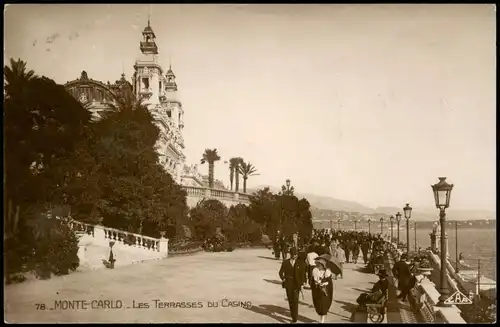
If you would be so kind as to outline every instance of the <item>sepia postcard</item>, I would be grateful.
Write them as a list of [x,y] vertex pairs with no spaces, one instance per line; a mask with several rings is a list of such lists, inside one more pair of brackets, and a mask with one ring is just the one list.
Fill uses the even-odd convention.
[[4,318],[7,323],[425,323],[495,323],[496,319],[496,6],[485,4],[341,4],[5,4],[4,9],[4,97],[3,104],[4,176]]

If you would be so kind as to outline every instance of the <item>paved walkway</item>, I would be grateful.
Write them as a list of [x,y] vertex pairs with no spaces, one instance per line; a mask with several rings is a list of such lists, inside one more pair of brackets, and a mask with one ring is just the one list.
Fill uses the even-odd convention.
[[[288,306],[278,275],[281,261],[271,259],[271,251],[263,249],[243,249],[228,253],[202,253],[116,268],[74,273],[67,276],[53,278],[46,281],[31,281],[5,287],[5,302],[4,306],[5,320],[10,323],[83,322],[204,322],[208,323],[225,322],[290,322]],[[377,278],[374,274],[367,274],[361,271],[362,264],[346,264],[343,279],[336,280],[334,300],[326,321],[340,323],[350,322],[351,314],[356,306],[355,301],[360,293],[372,287]],[[299,308],[299,322],[315,322],[319,319],[312,306],[311,292],[306,289]],[[87,308],[69,308],[66,301],[85,301]],[[158,302],[171,302],[163,305]],[[101,308],[106,305],[114,308]],[[245,307],[250,301],[252,306]]]

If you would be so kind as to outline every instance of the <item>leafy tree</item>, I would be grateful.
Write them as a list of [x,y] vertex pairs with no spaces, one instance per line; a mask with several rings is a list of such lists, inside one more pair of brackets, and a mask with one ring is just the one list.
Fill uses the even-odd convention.
[[292,195],[292,188],[284,194],[274,194],[269,191],[269,187],[256,192],[250,197],[249,214],[251,219],[263,225],[267,235],[271,237],[272,241],[275,242],[279,231],[282,236],[289,239],[295,233],[299,233],[300,238],[304,241],[308,240],[311,236],[312,230],[312,216],[310,210],[310,203],[305,199],[300,200],[294,195]]
[[[68,162],[79,162],[76,158],[78,145],[85,140],[90,121],[90,113],[61,86],[48,78],[38,76],[31,70],[27,70],[25,61],[11,59],[10,66],[4,66],[5,97],[4,102],[4,136],[5,140],[4,157],[4,196],[5,202],[4,221],[7,227],[3,243],[9,247],[5,254],[8,273],[31,270],[36,268],[37,263],[46,262],[45,273],[64,274],[78,266],[77,249],[73,234],[61,232],[65,228],[54,222],[52,233],[42,233],[44,220],[39,219],[40,215],[55,206],[66,203],[67,195],[62,190],[68,182],[68,177],[72,172],[72,166]],[[67,256],[52,260],[52,252],[64,245]]]
[[225,229],[228,233],[229,239],[234,242],[259,242],[261,237],[261,228],[259,224],[252,220],[249,216],[249,207],[242,204],[238,204],[238,205],[230,207],[228,211],[227,221]]
[[227,213],[227,209],[222,202],[212,199],[200,201],[197,205],[190,210],[189,223],[192,231],[194,231],[194,237],[198,240],[205,240],[216,235],[217,230],[228,226],[226,221]]
[[209,183],[209,188],[213,188],[214,186],[214,163],[219,160],[221,159],[218,153],[217,154],[217,149],[205,149],[205,153],[204,151],[201,161],[201,164],[208,163],[209,167],[209,177],[208,175]]
[[[85,200],[76,209],[78,216],[103,217],[103,225],[155,237],[170,226],[175,226],[179,231],[187,213],[186,194],[158,162],[158,155],[155,149],[156,142],[159,136],[159,130],[147,108],[129,91],[123,91],[116,99],[116,103],[104,113],[102,119],[95,123],[93,144],[86,159],[95,164],[88,165],[89,169],[80,172],[79,190],[85,192],[76,200]],[[89,193],[84,191],[89,181],[98,185],[97,189],[90,189]]]
[[276,195],[272,193],[268,187],[263,189],[259,189],[250,196],[249,215],[251,219],[265,227],[264,228],[265,232],[270,235],[272,230],[278,228],[278,224],[272,220],[276,217],[275,212],[276,211],[275,204],[276,200],[275,199]]
[[256,173],[257,171],[256,167],[254,166],[249,162],[247,162],[241,161],[240,165],[238,169],[240,174],[242,174],[243,180],[243,192],[246,193],[246,189],[247,181],[250,176],[253,176],[260,175]]
[[26,72],[26,62],[10,60],[12,67],[4,67],[4,77],[6,84],[6,98],[4,102],[5,136],[5,195],[14,207],[24,204],[62,202],[64,198],[53,198],[58,194],[53,191],[65,183],[67,172],[61,169],[75,153],[75,145],[86,137],[86,129],[90,122],[90,113],[86,110],[62,87],[46,77],[37,77],[32,71]]

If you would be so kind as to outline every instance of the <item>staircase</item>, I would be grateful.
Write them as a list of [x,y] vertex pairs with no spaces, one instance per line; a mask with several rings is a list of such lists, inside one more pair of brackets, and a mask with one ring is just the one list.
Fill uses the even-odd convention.
[[79,270],[91,270],[105,268],[103,261],[109,260],[111,248],[112,245],[113,256],[115,260],[115,267],[123,266],[146,261],[163,259],[168,256],[168,239],[162,237],[158,239],[119,230],[98,225],[93,225],[80,222],[72,219],[69,224],[79,237],[79,246],[78,255],[80,259],[80,265]]

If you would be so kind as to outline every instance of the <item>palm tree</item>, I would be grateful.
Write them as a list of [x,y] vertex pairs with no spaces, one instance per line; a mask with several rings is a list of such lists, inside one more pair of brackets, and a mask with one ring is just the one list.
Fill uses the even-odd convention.
[[201,164],[208,163],[209,167],[209,177],[208,175],[209,183],[209,188],[213,188],[214,186],[214,163],[219,160],[221,159],[218,153],[217,154],[217,149],[210,149],[206,148],[201,160]]
[[246,163],[247,162],[242,161],[239,167],[239,171],[242,175],[243,179],[243,192],[246,193],[246,187],[247,179],[251,176],[255,176],[260,174],[256,174],[257,170],[255,166],[253,166],[250,162]]
[[237,172],[240,158],[234,157],[229,160],[230,178],[230,182],[231,192],[233,189],[233,184],[235,172]]
[[235,192],[238,192],[239,190],[239,181],[240,167],[243,160],[241,157],[236,157],[235,160]]
[[132,91],[128,90],[123,90],[114,95],[113,99],[115,103],[107,103],[107,108],[103,111],[103,115],[119,112],[130,112],[135,110],[139,108],[148,110],[144,103],[144,98],[138,98]]
[[26,62],[22,61],[21,59],[15,60],[12,57],[10,60],[10,67],[4,65],[4,81],[5,89],[4,93],[8,96],[12,96],[17,92],[22,92],[25,84],[30,80],[37,77],[33,70],[26,71]]

